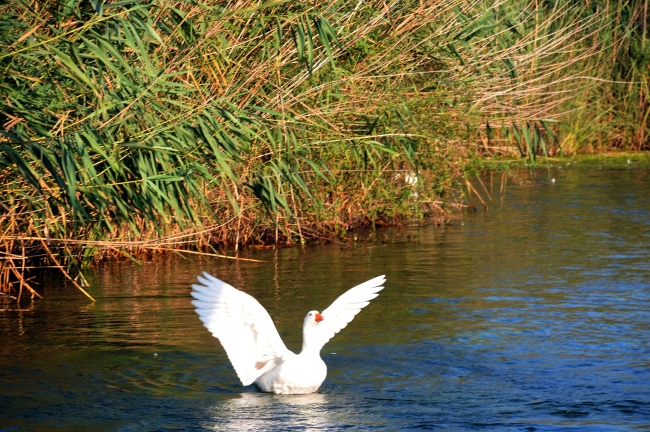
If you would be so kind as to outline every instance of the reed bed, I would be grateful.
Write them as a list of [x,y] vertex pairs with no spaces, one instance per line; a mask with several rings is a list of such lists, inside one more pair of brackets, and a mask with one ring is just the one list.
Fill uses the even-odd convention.
[[577,5],[572,2],[466,1],[339,2],[233,1],[223,3],[171,1],[66,2],[22,0],[0,6],[0,65],[4,73],[0,86],[0,188],[0,285],[3,291],[38,296],[29,270],[42,267],[56,267],[89,298],[82,268],[104,258],[121,257],[136,260],[146,253],[202,253],[234,259],[243,245],[290,244],[330,240],[357,226],[389,224],[407,217],[450,217],[450,209],[459,208],[471,192],[470,178],[492,162],[481,157],[515,153],[534,160],[535,155],[577,152],[611,145],[639,149],[647,147],[648,50],[640,20],[647,8],[641,2],[595,2]]

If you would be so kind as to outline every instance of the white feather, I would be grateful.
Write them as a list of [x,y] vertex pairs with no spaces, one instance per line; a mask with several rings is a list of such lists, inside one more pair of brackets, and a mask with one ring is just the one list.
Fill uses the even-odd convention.
[[318,389],[326,375],[326,367],[319,355],[324,344],[349,323],[383,288],[384,276],[377,277],[351,289],[339,297],[321,313],[324,319],[316,322],[314,310],[306,315],[303,325],[303,351],[297,355],[288,350],[282,341],[269,314],[259,302],[249,295],[204,272],[198,279],[201,284],[192,285],[193,304],[200,319],[208,330],[219,339],[243,385],[249,385],[255,382],[262,390],[280,393],[310,393]]
[[251,296],[204,272],[204,277],[199,276],[198,280],[202,285],[194,284],[192,295],[196,300],[192,302],[200,319],[211,333],[220,340],[235,370],[243,385],[251,385],[265,370],[258,365],[276,359],[282,359],[289,352],[281,339],[269,314],[260,303]]
[[378,292],[384,288],[385,276],[382,275],[361,284],[349,290],[340,296],[326,309],[320,313],[325,319],[317,326],[317,340],[313,343],[321,349],[334,335],[347,326],[363,307],[367,306],[371,300],[378,296]]

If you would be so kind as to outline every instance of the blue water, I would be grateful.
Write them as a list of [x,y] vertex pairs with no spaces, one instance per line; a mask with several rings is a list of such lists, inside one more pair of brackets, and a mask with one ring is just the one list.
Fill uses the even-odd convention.
[[[380,240],[368,243],[250,252],[248,256],[266,261],[259,263],[162,257],[140,266],[125,262],[102,266],[88,274],[97,303],[92,305],[59,278],[44,281],[45,300],[23,302],[24,311],[0,313],[0,430],[309,430],[320,429],[389,430],[606,431],[650,430],[650,174],[646,171],[552,171],[556,184],[519,174],[520,185],[508,184],[505,198],[493,193],[488,212],[465,213],[461,222],[446,227],[415,227],[376,235]],[[381,274],[387,274],[386,289],[321,351],[330,372],[317,394],[299,396],[274,396],[241,386],[219,343],[201,325],[190,306],[189,286],[203,269],[254,295],[268,309],[289,349],[300,350],[302,318],[309,309],[323,309],[347,288]]]

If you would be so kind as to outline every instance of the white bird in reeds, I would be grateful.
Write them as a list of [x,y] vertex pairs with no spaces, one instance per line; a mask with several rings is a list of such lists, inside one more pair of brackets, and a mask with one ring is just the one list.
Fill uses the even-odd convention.
[[404,174],[404,179],[406,183],[413,187],[415,187],[418,182],[418,178],[417,174],[413,171],[408,172]]
[[376,277],[349,290],[336,299],[322,314],[315,310],[308,312],[303,321],[303,346],[299,355],[288,350],[281,339],[270,316],[263,306],[251,296],[204,272],[198,279],[201,284],[192,285],[193,304],[202,323],[222,344],[242,384],[246,386],[254,383],[261,391],[279,394],[307,394],[316,391],[326,378],[327,368],[320,356],[321,349],[331,338],[348,324],[383,288],[384,276]]

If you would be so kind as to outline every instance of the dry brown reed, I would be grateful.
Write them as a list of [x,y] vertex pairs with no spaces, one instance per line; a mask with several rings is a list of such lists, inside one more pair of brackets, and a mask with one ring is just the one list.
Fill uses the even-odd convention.
[[[551,2],[447,0],[443,2],[395,1],[296,3],[292,2],[240,0],[224,4],[166,1],[68,5],[25,0],[0,6],[0,12],[10,25],[3,27],[0,65],[12,75],[0,84],[2,133],[0,140],[0,290],[38,296],[28,270],[45,267],[58,269],[89,299],[82,268],[103,259],[137,259],[141,255],[179,251],[229,259],[245,259],[238,254],[244,245],[293,244],[338,239],[353,227],[382,225],[412,217],[450,216],[451,210],[490,204],[486,186],[473,178],[483,165],[474,158],[517,154],[535,160],[535,155],[577,152],[597,131],[608,134],[597,139],[618,143],[633,135],[640,149],[647,144],[648,74],[644,54],[623,58],[635,46],[629,35],[639,33],[640,5],[628,2]],[[611,117],[626,112],[624,122]],[[417,175],[417,184],[406,180]]]

